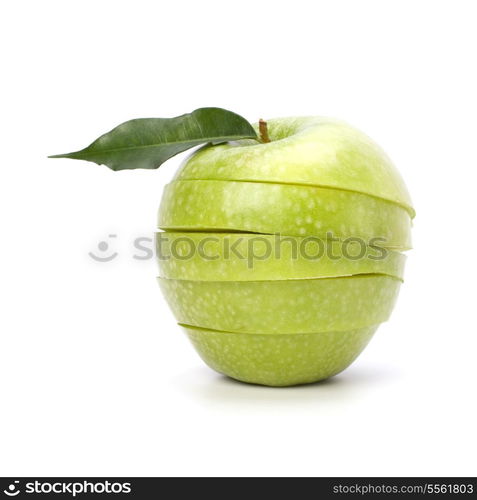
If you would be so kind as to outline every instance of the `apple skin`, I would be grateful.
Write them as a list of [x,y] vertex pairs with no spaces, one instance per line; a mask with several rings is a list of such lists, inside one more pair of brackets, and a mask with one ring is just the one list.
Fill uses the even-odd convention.
[[401,280],[383,275],[363,275],[350,277],[273,281],[221,281],[217,282],[159,279],[159,285],[178,323],[215,330],[244,333],[277,334],[319,333],[330,331],[341,331],[365,327],[381,323],[389,318],[398,294]]
[[374,325],[359,329],[336,332],[285,335],[247,334],[220,332],[190,327],[183,327],[194,347],[206,364],[216,371],[243,382],[280,387],[316,382],[330,377],[342,371],[350,365],[368,344],[378,326]]
[[[236,232],[278,234],[299,237],[314,236],[327,240],[329,233],[340,239],[359,238],[368,243],[374,238],[385,239],[378,244],[387,249],[405,250],[411,247],[411,221],[415,214],[408,192],[398,172],[384,152],[364,134],[341,122],[317,117],[268,120],[270,143],[259,143],[249,140],[205,147],[197,151],[183,163],[173,182],[166,187],[159,211],[159,227],[167,232],[186,231],[200,240],[209,230],[232,238]],[[195,263],[183,269],[172,265],[162,271],[168,278],[159,278],[160,285],[174,313],[200,355],[210,367],[233,378],[247,382],[275,386],[283,386],[316,382],[344,370],[362,351],[381,322],[388,320],[398,293],[403,267],[372,269],[365,264],[333,265],[324,261],[313,268],[307,263],[292,264],[285,254],[281,265],[272,259],[260,262],[255,275],[237,264],[237,260],[224,258],[212,268]]]
[[175,176],[176,180],[205,179],[250,181],[312,185],[353,191],[366,194],[396,203],[406,208],[411,216],[415,215],[410,196],[401,175],[383,150],[365,134],[344,122],[329,118],[313,117],[292,117],[267,120],[268,130],[271,142],[258,145],[255,141],[249,140],[231,142],[215,146],[205,146],[185,160]]
[[357,241],[349,241],[344,248],[342,241],[324,243],[313,238],[287,237],[279,238],[275,235],[237,234],[218,233],[170,232],[158,232],[156,236],[156,255],[161,278],[201,281],[262,281],[349,276],[363,274],[383,274],[403,280],[406,256],[401,253],[376,247],[365,247]]
[[159,212],[159,228],[167,230],[233,231],[300,236],[312,235],[326,240],[328,233],[340,239],[359,238],[369,243],[375,238],[381,238],[380,246],[398,249],[409,249],[411,245],[411,220],[406,210],[396,204],[358,193],[318,187],[248,182],[198,180],[194,181],[175,181],[169,184],[165,188]]

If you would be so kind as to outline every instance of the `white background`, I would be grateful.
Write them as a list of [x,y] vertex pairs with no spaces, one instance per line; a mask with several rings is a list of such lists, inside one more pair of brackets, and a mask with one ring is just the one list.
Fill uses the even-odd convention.
[[[4,2],[0,15],[2,62],[0,122],[1,152],[0,182],[1,250],[0,475],[435,475],[476,475],[476,308],[475,225],[477,184],[476,5],[474,1],[245,1],[230,3],[219,1],[75,1]],[[47,155],[80,149],[120,122],[137,117],[178,115],[202,106],[220,106],[236,111],[250,120],[290,115],[327,115],[344,119],[368,133],[389,153],[406,179],[417,209],[414,232],[415,249],[409,253],[406,282],[393,315],[350,369],[326,383],[279,390],[237,383],[212,372],[202,362],[176,326],[155,282],[155,262],[132,260],[132,239],[152,234],[163,185],[172,177],[180,158],[173,159],[158,170],[114,172],[92,163],[45,159]],[[95,263],[87,254],[112,232],[119,236],[112,243],[119,256],[108,265]]]

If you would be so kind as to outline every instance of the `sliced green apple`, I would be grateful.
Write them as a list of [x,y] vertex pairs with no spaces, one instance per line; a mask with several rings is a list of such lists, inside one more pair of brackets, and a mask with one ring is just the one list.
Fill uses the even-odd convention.
[[321,117],[275,118],[267,122],[271,142],[263,144],[250,140],[239,141],[213,146],[207,146],[194,153],[183,164],[175,177],[182,180],[193,179],[238,180],[303,184],[350,190],[367,194],[394,202],[406,208],[413,218],[414,212],[408,191],[399,173],[383,150],[366,135],[347,124],[339,121]]
[[355,240],[344,242],[323,241],[314,237],[303,238],[290,236],[229,233],[158,232],[156,236],[156,255],[162,277],[173,279],[210,281],[250,281],[296,279],[344,276],[373,273],[390,275],[402,279],[406,256],[387,249],[369,247]]
[[340,239],[352,237],[360,238],[368,244],[378,244],[385,248],[408,249],[411,245],[410,231],[411,220],[406,210],[392,203],[361,194],[325,188],[246,182],[214,181],[176,181],[168,184],[165,188],[159,212],[159,227],[166,230],[223,231],[240,231],[298,236],[312,235],[324,238],[331,234]]
[[158,278],[161,289],[174,315],[179,323],[205,328],[233,332],[272,334],[290,334],[348,330],[365,327],[386,321],[389,317],[397,297],[401,281],[393,277],[376,275],[362,275],[352,277],[273,281],[217,281],[213,282],[177,280]]
[[288,335],[242,334],[201,329],[182,325],[189,338],[200,356],[212,369],[241,381],[271,386],[286,386],[316,382],[332,376],[347,368],[363,350],[374,334],[378,325],[345,331]]

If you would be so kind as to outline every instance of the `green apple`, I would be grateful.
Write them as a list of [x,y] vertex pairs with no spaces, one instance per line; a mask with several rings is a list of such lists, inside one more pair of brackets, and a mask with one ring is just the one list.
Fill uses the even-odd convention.
[[181,324],[222,331],[245,333],[276,334],[289,334],[312,333],[331,331],[341,331],[366,327],[386,321],[390,315],[397,297],[401,281],[393,277],[380,275],[362,275],[351,277],[264,281],[197,281],[175,280],[159,278],[159,284],[168,303],[177,320]]
[[[415,213],[404,182],[386,154],[367,136],[343,122],[320,117],[282,118],[259,123],[255,128],[240,115],[220,108],[200,108],[190,113],[172,118],[145,118],[126,121],[101,136],[84,149],[53,157],[92,161],[115,170],[143,168],[153,170],[178,153],[205,143],[209,144],[192,154],[181,166],[174,179],[165,189],[159,212],[159,228],[166,230],[171,259],[159,260],[161,277],[159,283],[172,310],[199,353],[213,369],[243,381],[279,386],[313,382],[334,375],[348,366],[364,347],[380,323],[389,319],[402,280],[404,258],[399,252],[411,248],[411,224]],[[187,255],[190,242],[197,245],[198,255]],[[276,251],[276,237],[290,242]],[[214,258],[207,258],[207,251],[213,251]],[[293,243],[299,248],[294,254]]]
[[284,335],[242,334],[215,331],[190,327],[184,327],[186,333],[197,351],[207,365],[219,372],[241,381],[271,386],[286,386],[309,383],[328,378],[347,368],[365,347],[377,329],[378,325],[358,329],[336,332]]
[[299,236],[313,235],[325,239],[329,233],[340,239],[359,238],[368,243],[378,239],[380,246],[388,248],[407,249],[411,246],[410,229],[411,218],[405,209],[393,203],[359,193],[319,187],[249,182],[203,180],[189,181],[175,181],[166,186],[159,211],[159,227],[166,230],[217,231],[238,231]]
[[161,277],[173,279],[208,281],[250,281],[296,279],[349,276],[363,274],[383,274],[402,279],[404,274],[405,254],[376,247],[370,247],[353,239],[347,242],[335,241],[324,241],[311,237],[302,238],[298,237],[271,235],[181,232],[159,232],[156,236],[157,258]]
[[267,120],[268,132],[271,142],[262,145],[250,140],[231,142],[216,146],[206,146],[187,159],[177,173],[176,178],[180,180],[200,179],[235,180],[312,185],[352,191],[366,194],[393,202],[406,208],[412,217],[414,212],[408,191],[399,173],[388,157],[378,145],[360,131],[341,121],[322,117],[296,117]]
[[[398,252],[411,248],[411,221],[415,214],[406,188],[398,172],[384,152],[364,134],[341,122],[317,117],[272,119],[268,123],[270,142],[243,140],[202,147],[183,163],[174,179],[165,189],[159,212],[159,226],[170,240],[168,251],[174,244],[178,255],[160,262],[160,285],[173,312],[202,358],[214,369],[242,381],[279,386],[313,382],[334,375],[348,366],[363,349],[381,322],[389,318],[396,299],[403,274],[404,257]],[[338,251],[332,255],[346,256],[342,245],[351,238],[357,245],[368,244],[362,259],[331,259],[325,256],[317,261],[293,256],[285,245],[278,257],[273,253],[266,258],[250,258],[261,251],[249,246],[251,239],[261,237],[264,247],[279,234],[298,243],[311,237],[319,238]],[[219,258],[209,259],[196,255],[184,259],[191,241],[197,245],[215,236],[215,243],[209,243],[209,251]],[[224,242],[232,243],[243,258],[224,254]],[[373,261],[368,254],[386,248],[386,258]]]

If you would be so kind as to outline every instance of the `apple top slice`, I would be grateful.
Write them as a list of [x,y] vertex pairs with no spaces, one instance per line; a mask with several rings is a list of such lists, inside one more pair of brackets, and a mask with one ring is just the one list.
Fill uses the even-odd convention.
[[335,188],[367,194],[393,202],[406,209],[413,218],[415,214],[410,196],[403,180],[398,171],[384,151],[365,134],[343,122],[323,117],[299,117],[295,118],[278,118],[267,121],[270,142],[260,143],[253,140],[241,140],[218,145],[208,145],[195,152],[184,161],[176,175],[177,180],[234,180],[298,184]]

